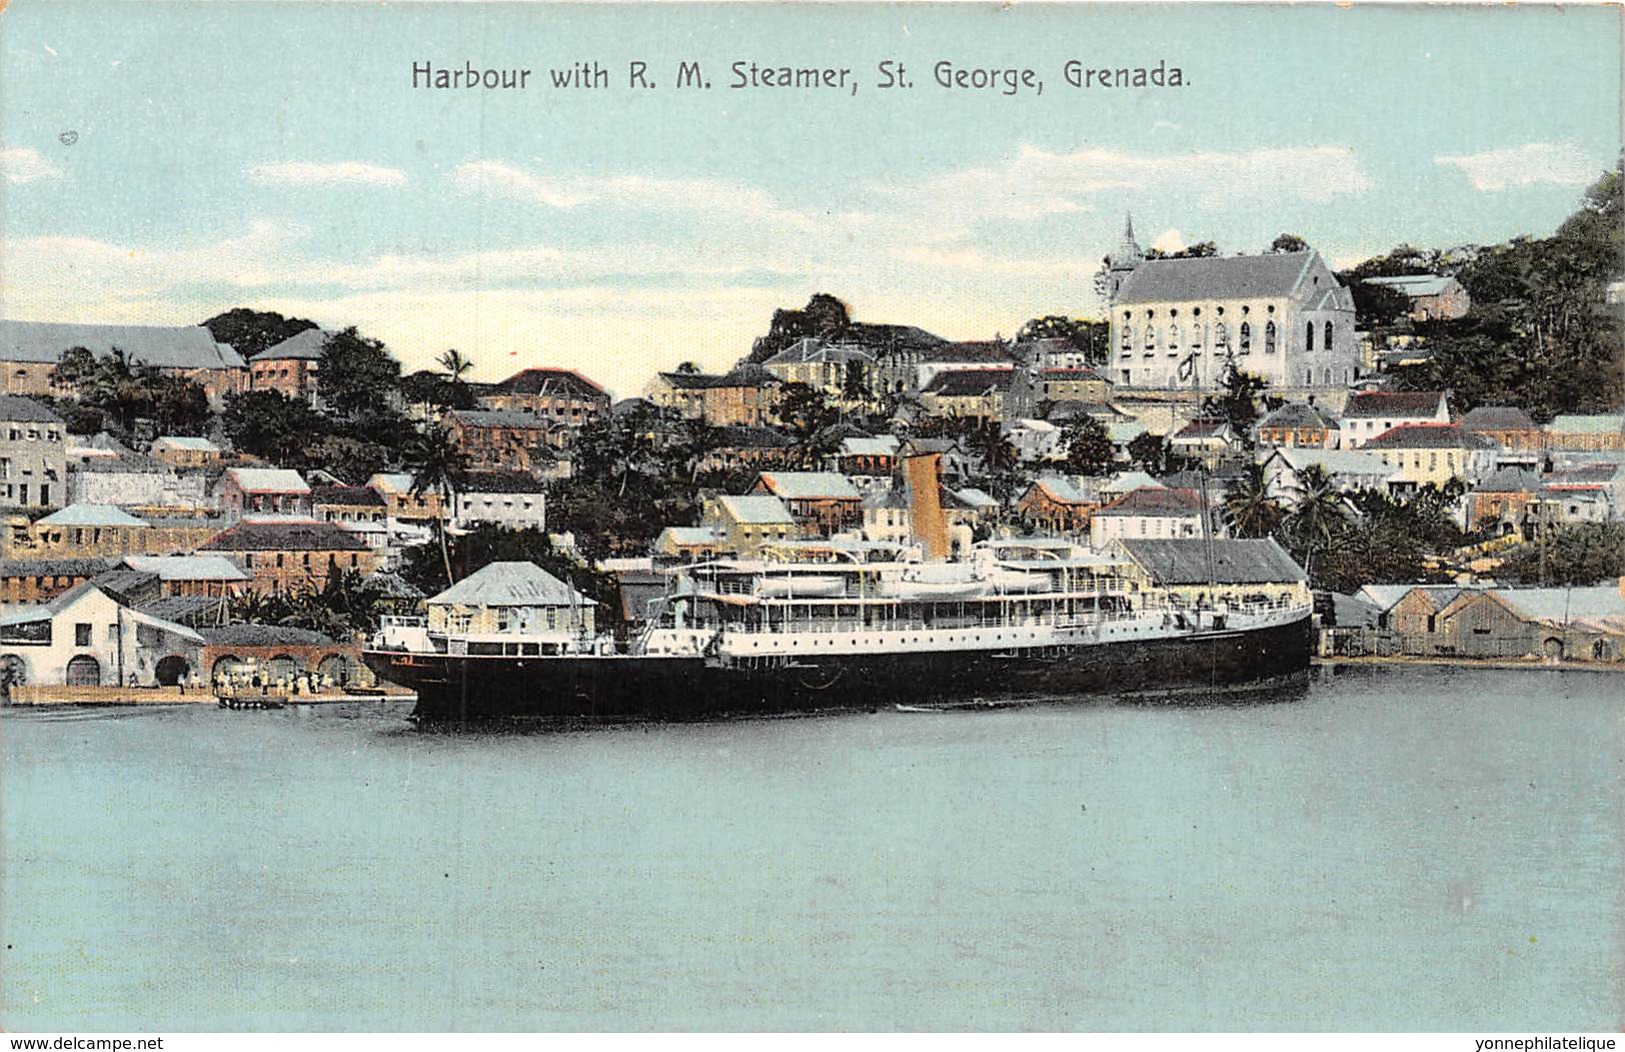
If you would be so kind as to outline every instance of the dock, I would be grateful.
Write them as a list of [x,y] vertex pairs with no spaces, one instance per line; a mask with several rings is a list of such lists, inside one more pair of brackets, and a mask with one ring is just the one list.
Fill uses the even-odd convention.
[[264,692],[217,693],[209,689],[166,687],[24,685],[12,687],[6,705],[19,708],[66,706],[160,706],[203,705],[229,709],[256,709],[376,702],[411,702],[417,697],[413,692],[394,687],[374,688],[363,691],[334,691],[311,693],[298,693],[274,689]]

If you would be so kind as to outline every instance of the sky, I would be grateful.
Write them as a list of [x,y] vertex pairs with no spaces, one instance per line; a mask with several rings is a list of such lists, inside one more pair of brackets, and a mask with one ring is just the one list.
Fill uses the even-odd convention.
[[[625,397],[684,360],[721,370],[746,353],[778,307],[800,307],[814,291],[839,295],[859,320],[917,325],[952,339],[1007,337],[1031,316],[1099,314],[1091,278],[1131,212],[1143,245],[1216,241],[1223,252],[1262,251],[1279,232],[1299,233],[1339,267],[1406,243],[1439,247],[1550,233],[1621,150],[1620,11],[1604,7],[705,5],[626,6],[130,3],[16,0],[0,14],[0,316],[39,320],[193,325],[234,305],[282,312],[380,337],[412,370],[455,346],[491,381],[533,364],[575,367]],[[729,88],[733,62],[851,68],[849,89]],[[526,91],[413,88],[412,65],[532,69]],[[1069,58],[1091,67],[1178,66],[1185,87],[1070,88],[1062,76]],[[939,87],[932,72],[939,60],[964,69],[1032,68],[1043,94]],[[607,90],[554,90],[548,70],[597,60],[611,73]],[[678,61],[698,61],[712,89],[675,88]],[[902,61],[912,88],[879,88],[878,62]],[[628,62],[645,61],[654,90],[629,87]]]

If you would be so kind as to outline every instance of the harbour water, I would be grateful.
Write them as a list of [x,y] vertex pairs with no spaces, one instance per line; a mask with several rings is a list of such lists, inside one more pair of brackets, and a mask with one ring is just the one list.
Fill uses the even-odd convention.
[[500,734],[414,731],[400,705],[234,713],[211,708],[5,712],[3,734],[2,1028],[9,1030],[880,1029],[1615,1030],[1622,1017],[1622,698],[1613,675],[1426,669],[1354,669],[1273,704],[1170,708],[1093,702],[981,712],[872,712],[801,718]]

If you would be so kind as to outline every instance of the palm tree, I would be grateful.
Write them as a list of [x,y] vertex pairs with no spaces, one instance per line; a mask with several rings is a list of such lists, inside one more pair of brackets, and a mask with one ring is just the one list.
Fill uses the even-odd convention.
[[1317,465],[1312,465],[1300,472],[1298,478],[1299,499],[1287,516],[1287,531],[1295,546],[1305,553],[1305,570],[1313,576],[1313,563],[1316,553],[1329,549],[1335,539],[1341,536],[1348,524],[1348,512],[1343,495],[1337,488],[1333,479]]
[[449,429],[440,425],[434,425],[413,436],[405,451],[405,464],[412,477],[411,494],[415,496],[431,493],[440,494],[443,502],[441,514],[436,517],[437,530],[448,586],[454,582],[446,533],[446,517],[455,511],[457,494],[467,480],[468,462],[466,454],[452,441]]
[[473,363],[456,349],[448,349],[439,355],[436,361],[445,374],[448,382],[454,385],[464,382],[465,375],[473,369]]
[[1283,516],[1282,508],[1269,493],[1262,466],[1254,464],[1245,475],[1230,486],[1223,507],[1223,513],[1230,530],[1235,536],[1245,538],[1261,538],[1270,536],[1280,526]]
[[444,351],[436,358],[436,363],[445,374],[445,383],[442,389],[443,401],[455,408],[465,408],[471,403],[471,399],[466,397],[468,385],[465,377],[474,367],[474,363],[459,351],[453,348]]
[[984,421],[977,425],[969,435],[972,448],[983,460],[984,470],[991,475],[1013,470],[1019,465],[1019,453],[999,424],[993,421]]

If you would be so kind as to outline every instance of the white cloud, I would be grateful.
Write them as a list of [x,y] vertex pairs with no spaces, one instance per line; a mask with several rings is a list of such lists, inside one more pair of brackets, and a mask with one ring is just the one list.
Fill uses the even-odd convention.
[[1579,147],[1569,143],[1532,143],[1518,146],[1500,148],[1469,155],[1439,155],[1434,158],[1434,164],[1458,168],[1474,189],[1483,192],[1498,192],[1513,187],[1524,187],[1543,183],[1565,186],[1584,186],[1597,177],[1601,169],[1590,164]]
[[952,172],[915,184],[879,188],[882,192],[938,215],[938,223],[962,230],[981,220],[1031,220],[1053,215],[1090,211],[1094,197],[1110,191],[1179,192],[1207,207],[1233,207],[1241,203],[1299,200],[1321,203],[1337,196],[1363,193],[1372,186],[1350,148],[1334,146],[1287,147],[1238,152],[1202,151],[1169,155],[1137,154],[1099,147],[1058,154],[1025,144],[1005,163]]
[[453,171],[452,178],[462,190],[510,197],[558,209],[571,209],[587,202],[591,196],[567,189],[564,185],[499,162],[482,161],[462,164]]
[[0,148],[0,169],[7,182],[21,184],[41,179],[61,177],[62,171],[49,162],[36,150],[30,147]]
[[179,286],[225,284],[251,289],[279,282],[292,263],[290,248],[304,232],[299,228],[256,220],[241,234],[217,241],[176,248],[150,249],[78,237],[46,236],[0,241],[0,273],[27,273],[30,281],[7,283],[0,298],[0,316],[51,319],[79,318],[89,305],[112,310],[118,305],[159,297]]
[[[1091,276],[1100,262],[1086,257],[1016,256],[992,255],[974,247],[945,245],[902,245],[887,250],[887,255],[909,268],[932,275],[929,280],[934,282],[958,273],[978,280],[1016,278],[1029,280],[1064,279],[1069,275]],[[890,276],[889,280],[898,280],[904,276],[899,272]]]
[[1182,251],[1188,247],[1180,231],[1175,228],[1170,228],[1162,233],[1152,242],[1150,247],[1166,253],[1174,253]]
[[334,286],[346,289],[479,286],[531,282],[536,284],[590,281],[612,276],[709,278],[732,277],[750,273],[802,274],[806,269],[806,260],[787,253],[734,252],[720,246],[699,251],[678,245],[618,243],[598,247],[565,249],[541,244],[442,254],[384,255],[359,263],[310,262],[296,266],[280,275],[276,283],[286,286]]
[[258,165],[247,170],[250,178],[262,184],[302,187],[315,186],[348,185],[400,186],[407,182],[406,174],[402,170],[357,162],[318,163],[310,162],[288,162],[279,164]]
[[594,178],[545,176],[499,162],[485,161],[462,164],[452,171],[452,179],[462,190],[510,197],[565,211],[589,205],[637,210],[702,213],[755,222],[766,222],[803,231],[818,230],[829,220],[786,207],[765,191],[743,183],[705,179],[667,179],[636,175],[614,175]]

